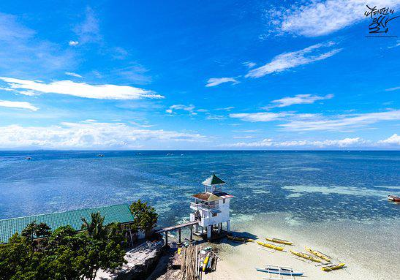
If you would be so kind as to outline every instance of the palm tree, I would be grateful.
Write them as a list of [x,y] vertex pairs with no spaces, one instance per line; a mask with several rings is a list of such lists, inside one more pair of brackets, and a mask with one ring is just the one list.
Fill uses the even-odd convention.
[[91,213],[91,220],[89,223],[85,218],[81,218],[83,223],[81,229],[87,231],[88,235],[94,238],[95,239],[100,239],[105,237],[107,232],[107,228],[103,225],[105,217],[101,216],[100,212],[96,212],[98,213]]

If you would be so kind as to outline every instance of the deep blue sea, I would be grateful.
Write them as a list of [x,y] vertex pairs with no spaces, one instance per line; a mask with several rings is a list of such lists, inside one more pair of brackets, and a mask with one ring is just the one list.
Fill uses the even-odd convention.
[[[161,215],[160,225],[169,224],[188,217],[190,196],[203,190],[201,182],[214,172],[227,183],[224,189],[235,196],[232,202],[232,213],[250,215],[274,212],[290,212],[295,219],[307,221],[332,220],[378,220],[384,218],[392,219],[400,217],[400,206],[386,201],[387,194],[400,194],[400,152],[308,151],[111,151],[2,151],[0,155],[0,218],[6,218],[131,202],[138,199],[144,200],[155,206]],[[97,157],[100,152],[105,157]],[[27,160],[27,155],[33,159]]]

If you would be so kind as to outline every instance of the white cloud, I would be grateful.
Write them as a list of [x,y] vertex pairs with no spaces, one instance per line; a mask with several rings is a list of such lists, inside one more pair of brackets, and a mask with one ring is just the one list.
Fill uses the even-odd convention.
[[308,94],[300,94],[293,97],[287,97],[280,99],[271,101],[276,105],[274,105],[269,108],[274,107],[285,107],[297,104],[311,104],[315,102],[315,101],[329,99],[333,98],[334,96],[333,94],[329,94],[325,96],[321,96]]
[[79,42],[83,44],[88,43],[92,43],[101,41],[102,39],[100,32],[99,22],[93,10],[89,7],[86,9],[85,16],[85,20],[75,28],[75,32],[78,36],[79,38]]
[[270,29],[272,33],[282,34],[287,33],[312,37],[320,36],[329,34],[354,24],[363,20],[367,20],[364,13],[367,9],[366,4],[380,8],[386,7],[395,8],[399,6],[400,0],[375,0],[372,2],[366,2],[363,0],[328,0],[324,1],[318,0],[306,1],[294,4],[290,7],[272,8],[266,11],[267,21],[271,24]]
[[400,85],[399,87],[395,87],[386,89],[386,91],[393,91],[400,90]]
[[338,131],[360,127],[375,123],[382,121],[387,121],[400,120],[400,110],[394,110],[392,111],[383,112],[375,113],[355,114],[349,115],[342,115],[330,117],[321,117],[320,119],[312,120],[314,119],[302,120],[292,120],[284,124],[279,125],[287,130],[298,131],[319,131],[327,130]]
[[377,143],[385,144],[389,144],[400,145],[400,136],[396,134],[393,134],[392,136],[384,140],[381,140]]
[[48,84],[36,81],[16,79],[14,78],[0,77],[0,79],[6,82],[13,89],[21,89],[33,91],[41,93],[50,93],[68,95],[86,98],[99,99],[107,99],[124,100],[146,98],[163,98],[163,96],[155,94],[154,92],[130,86],[121,86],[108,84],[100,85],[91,85],[84,83],[78,83],[68,80],[52,82]]
[[210,114],[205,118],[208,120],[222,120],[226,119],[226,117],[221,115],[216,115]]
[[71,41],[73,40],[69,41],[69,46],[76,46],[80,43],[77,41]]
[[400,120],[400,110],[393,110],[388,111],[375,113],[353,114],[342,115],[324,116],[320,114],[296,114],[292,112],[283,112],[277,113],[269,112],[247,113],[238,113],[228,115],[232,118],[237,118],[243,121],[252,122],[286,121],[283,123],[278,125],[286,130],[295,131],[342,131],[362,127],[382,121],[391,121]]
[[400,40],[397,40],[397,43],[394,45],[387,47],[390,49],[391,48],[395,48],[400,46]]
[[193,142],[206,141],[205,137],[199,134],[175,132],[177,131],[154,130],[142,129],[121,123],[100,123],[93,121],[87,121],[78,123],[62,123],[61,125],[44,127],[25,127],[18,125],[12,125],[0,127],[0,148],[37,148],[82,149],[93,149],[120,148],[124,149],[135,148],[141,145],[143,140],[147,143],[154,140],[159,142],[174,141]]
[[223,83],[225,83],[232,82],[230,83],[235,84],[239,83],[235,78],[225,77],[221,78],[210,78],[207,82],[206,87],[213,87],[219,85]]
[[299,51],[284,53],[280,54],[273,58],[271,62],[268,63],[263,66],[253,69],[248,72],[245,77],[255,78],[259,78],[269,74],[282,72],[289,69],[299,66],[309,64],[318,61],[326,59],[336,54],[342,50],[340,49],[333,49],[322,51],[320,49],[326,49],[336,44],[333,42],[329,42],[327,43],[322,43],[311,46]]
[[248,135],[244,135],[242,136],[234,136],[233,139],[251,139],[256,137],[254,136]]
[[0,13],[0,70],[5,73],[9,73],[9,75],[24,75],[33,71],[32,69],[43,74],[55,71],[59,72],[62,69],[72,68],[78,61],[75,57],[76,54],[69,49],[66,49],[59,45],[48,41],[39,39],[40,36],[36,36],[36,31],[24,26],[21,22],[21,18],[13,15]]
[[253,148],[268,147],[282,148],[299,147],[315,147],[319,148],[334,147],[340,148],[349,147],[357,147],[368,142],[358,137],[355,138],[348,138],[337,140],[332,140],[314,141],[304,140],[284,141],[282,142],[274,141],[271,139],[265,139],[260,141],[250,142],[243,142],[232,144],[226,146],[233,147]]
[[230,114],[229,116],[232,118],[236,118],[240,119],[244,121],[255,122],[266,122],[279,120],[288,115],[287,113],[279,113],[265,112],[261,112],[259,113],[242,113]]
[[176,104],[178,105],[173,105],[169,107],[170,108],[165,111],[170,114],[174,113],[174,111],[181,110],[185,111],[191,114],[191,115],[195,115],[198,113],[194,112],[195,106],[193,105],[188,105]]
[[10,101],[0,100],[0,107],[16,108],[32,110],[32,111],[36,111],[40,108],[38,108],[27,102],[18,102]]
[[80,78],[84,78],[82,76],[76,73],[70,72],[65,72],[65,74],[71,76]]
[[254,67],[255,65],[256,67],[256,63],[252,62],[244,62],[243,65],[249,68],[249,69]]
[[217,111],[230,111],[236,107],[231,107],[233,106],[229,107],[220,108],[214,109]]

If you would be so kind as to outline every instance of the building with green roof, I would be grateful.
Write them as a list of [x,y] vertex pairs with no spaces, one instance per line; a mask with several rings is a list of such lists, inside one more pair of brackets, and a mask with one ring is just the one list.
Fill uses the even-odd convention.
[[134,218],[127,204],[119,204],[121,205],[116,205],[94,208],[82,209],[63,212],[30,216],[0,220],[0,243],[6,243],[13,234],[17,232],[21,233],[24,228],[30,223],[34,221],[38,223],[46,223],[53,230],[61,226],[71,225],[76,230],[81,230],[82,218],[91,219],[91,213],[96,213],[98,212],[105,217],[104,224],[107,224],[115,222],[124,224],[133,222]]

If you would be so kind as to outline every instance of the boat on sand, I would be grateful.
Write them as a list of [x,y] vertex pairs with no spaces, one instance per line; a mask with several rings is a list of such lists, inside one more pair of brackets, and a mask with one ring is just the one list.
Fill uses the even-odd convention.
[[306,250],[316,256],[328,262],[331,262],[331,258],[325,254],[319,251],[311,249],[312,248],[306,247],[305,248]]
[[282,250],[285,248],[277,246],[269,243],[265,243],[263,242],[257,241],[257,245],[258,244],[265,247],[280,251],[284,251]]
[[339,269],[344,268],[345,264],[344,263],[340,263],[338,264],[334,264],[326,266],[325,266],[321,268],[322,270],[327,272]]
[[314,257],[305,253],[295,251],[291,250],[290,251],[291,253],[297,256],[311,261],[320,263],[322,262],[321,260]]
[[268,265],[264,268],[256,268],[257,271],[275,274],[291,276],[302,276],[303,274],[303,272],[296,272],[292,270],[294,269],[287,267],[282,267],[276,266]]
[[233,236],[231,235],[227,235],[227,238],[234,241],[241,242],[252,242],[255,240],[251,239],[242,237]]
[[293,242],[289,241],[276,238],[264,238],[268,241],[270,241],[276,243],[288,245],[293,245]]

